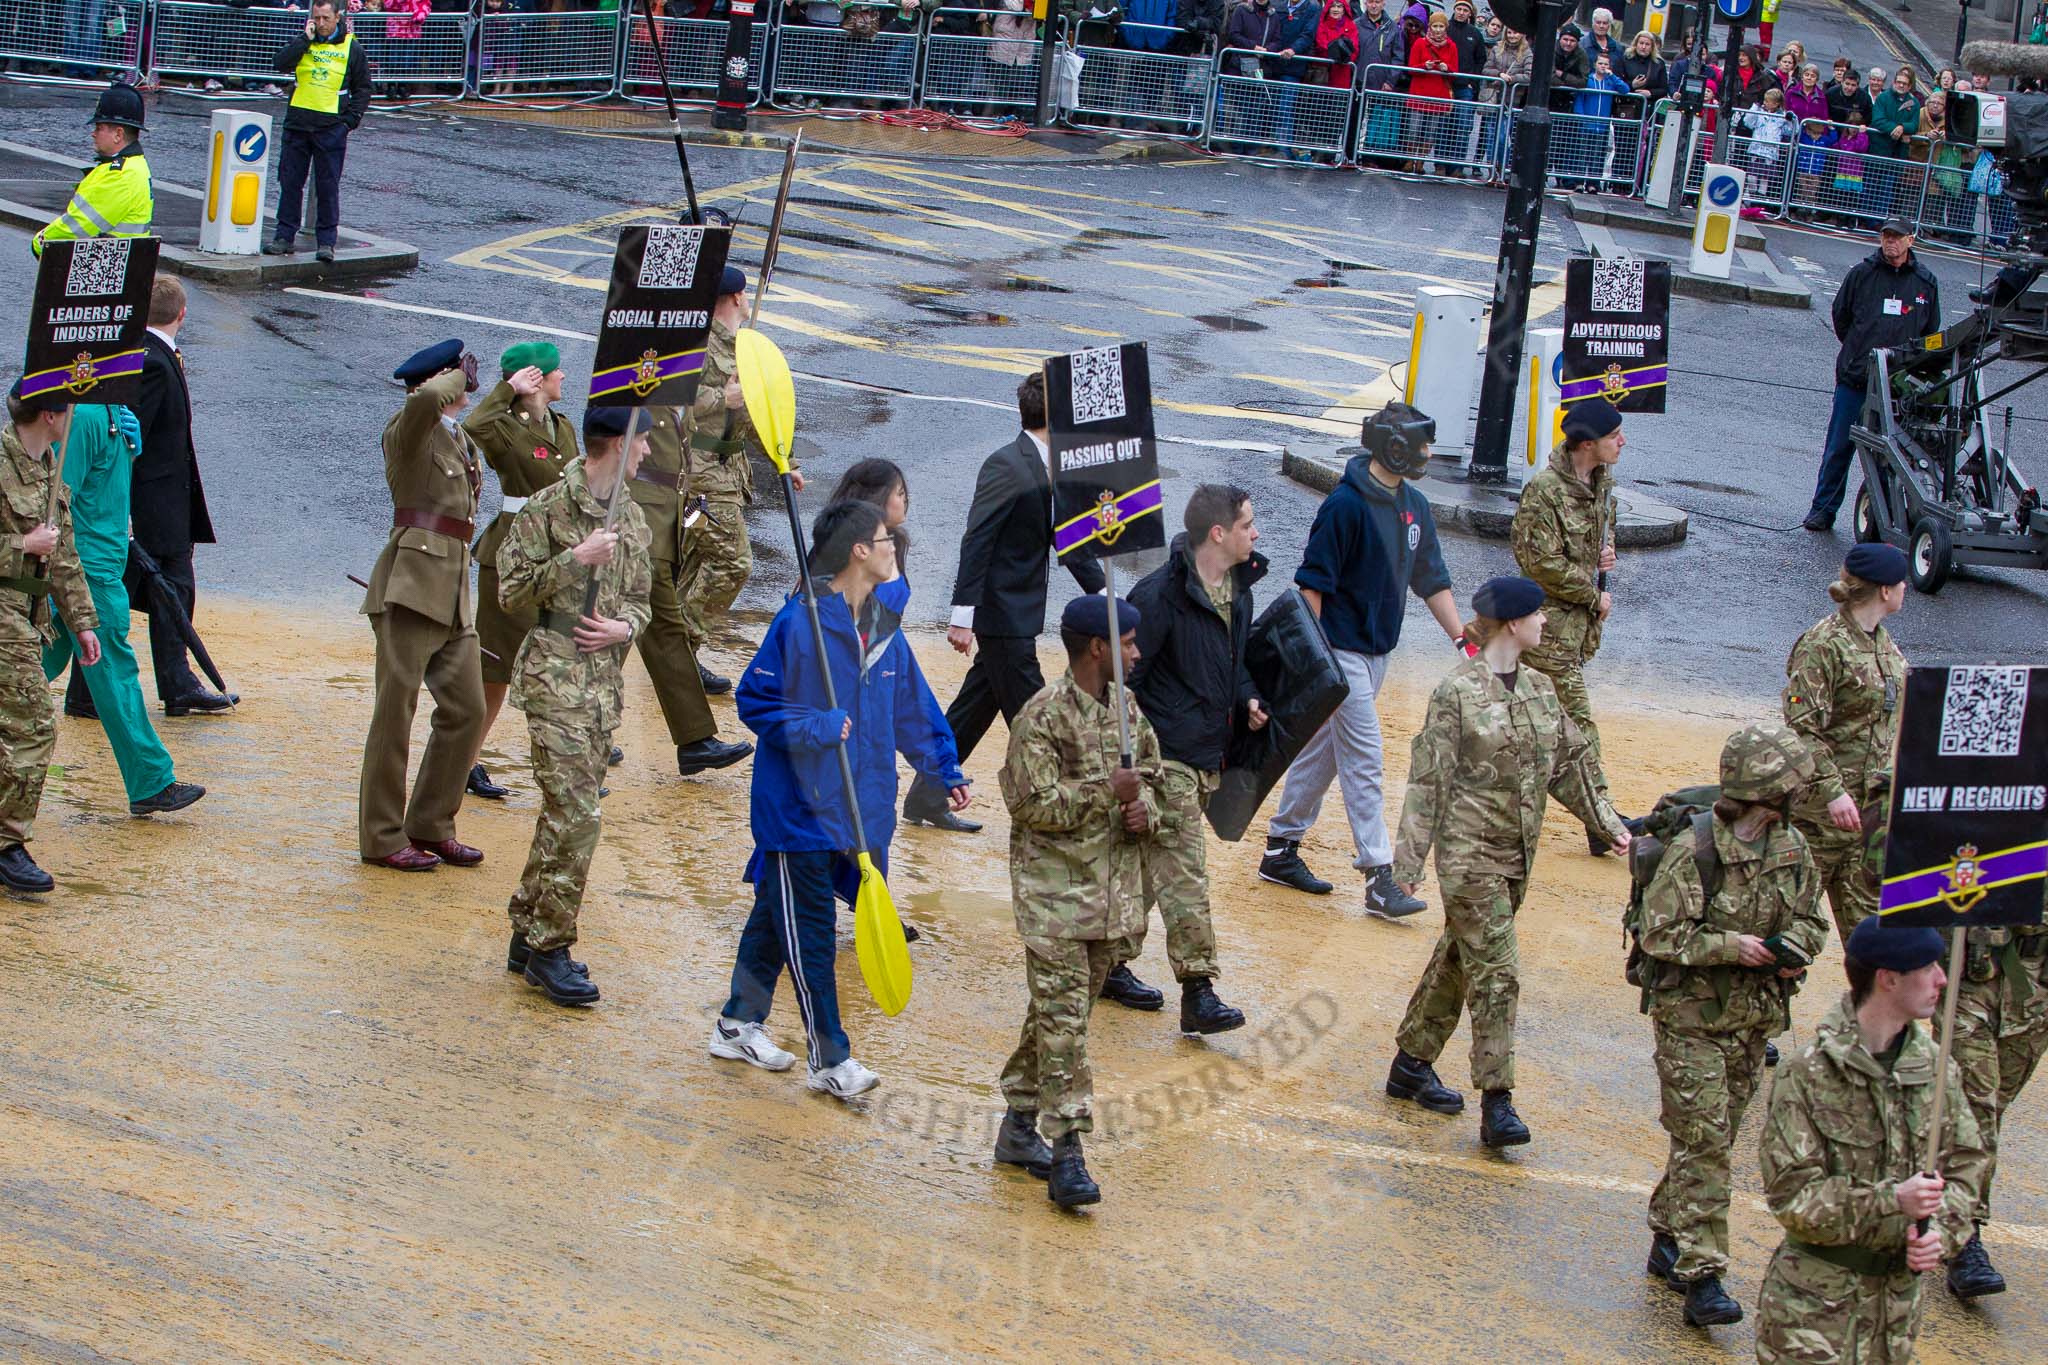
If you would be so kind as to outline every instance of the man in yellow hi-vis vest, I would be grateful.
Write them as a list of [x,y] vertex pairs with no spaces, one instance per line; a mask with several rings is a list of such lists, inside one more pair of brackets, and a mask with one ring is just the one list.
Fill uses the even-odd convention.
[[292,254],[300,227],[304,188],[309,166],[314,176],[316,201],[316,258],[331,263],[338,235],[340,182],[348,133],[358,127],[370,104],[372,89],[367,55],[337,11],[336,0],[313,0],[303,35],[282,48],[275,63],[278,70],[295,74],[296,82],[284,122],[279,169],[279,200],[274,236],[263,248],[265,254]]
[[144,106],[140,94],[130,85],[115,83],[101,94],[92,117],[92,138],[97,160],[81,179],[65,209],[32,238],[32,252],[39,257],[46,242],[106,236],[142,236],[150,233],[153,216],[152,177],[137,136],[144,129]]

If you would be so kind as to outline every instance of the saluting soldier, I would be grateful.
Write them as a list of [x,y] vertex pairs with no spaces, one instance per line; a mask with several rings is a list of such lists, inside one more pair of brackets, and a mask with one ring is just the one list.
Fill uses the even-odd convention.
[[1810,847],[1839,932],[1845,941],[1855,925],[1878,909],[1878,879],[1862,858],[1863,811],[1887,784],[1907,663],[1881,622],[1903,608],[1908,565],[1903,551],[1883,543],[1855,545],[1828,593],[1839,609],[1803,634],[1790,652],[1782,704],[1785,721],[1807,741],[1817,768],[1816,780],[1794,811],[1794,822]]
[[1730,1266],[1727,1227],[1733,1144],[1761,1073],[1768,1039],[1790,1026],[1789,997],[1827,939],[1819,886],[1803,837],[1784,824],[1786,813],[1814,776],[1808,746],[1784,724],[1764,721],[1731,735],[1720,757],[1720,799],[1670,840],[1644,893],[1640,933],[1661,1090],[1662,1123],[1670,1137],[1667,1166],[1649,1201],[1649,1222],[1654,1235],[1647,1270],[1684,1294],[1683,1320],[1695,1328],[1741,1321],[1742,1309],[1721,1283]]
[[41,665],[41,650],[55,639],[50,598],[77,642],[79,659],[88,669],[100,663],[99,624],[73,537],[69,496],[56,469],[56,450],[68,430],[72,413],[61,389],[26,397],[18,379],[6,397],[9,425],[0,435],[0,883],[17,892],[48,892],[55,880],[35,863],[27,851],[55,743],[55,715]]
[[[608,530],[607,509],[646,452],[650,419],[644,408],[593,407],[584,416],[588,456],[568,462],[559,481],[531,496],[498,549],[500,588],[508,612],[531,612],[537,619],[514,660],[512,703],[527,714],[533,769],[543,802],[521,881],[508,906],[513,930],[506,963],[560,1006],[590,1005],[600,999],[584,965],[569,958],[590,864],[600,836],[599,799],[611,743],[623,706],[622,665],[631,641],[648,623],[651,570],[646,523],[628,495]],[[593,575],[598,589],[593,609],[583,608]]]
[[[1601,576],[1614,566],[1616,508],[1612,470],[1625,446],[1621,414],[1602,398],[1574,402],[1565,416],[1563,440],[1551,452],[1547,466],[1528,481],[1512,522],[1511,542],[1519,569],[1543,589],[1546,623],[1541,644],[1523,654],[1523,662],[1549,677],[1564,710],[1585,737],[1601,794],[1609,794],[1598,736],[1583,671],[1599,647],[1603,626],[1611,611],[1612,597],[1601,585]],[[1610,848],[1598,829],[1587,827],[1588,850],[1598,857]]]
[[[743,512],[754,496],[749,448],[753,432],[736,375],[735,333],[747,323],[746,276],[729,266],[721,281],[693,412],[694,425],[689,454],[689,495],[691,507],[702,512],[685,531],[680,591],[692,648],[702,653],[709,623],[727,613],[750,575],[753,560]],[[704,670],[706,691],[724,692],[729,683]]]
[[[1944,991],[1946,944],[1933,928],[1892,928],[1875,915],[1857,924],[1844,948],[1849,991],[1781,1070],[1771,1095],[1759,1148],[1766,1203],[1787,1234],[1771,1259],[1758,1304],[1756,1347],[1758,1361],[1910,1362],[1921,1318],[1921,1278],[1964,1247],[1973,1231],[1973,1215],[1988,1160],[1969,1104],[1945,1105],[1933,1173],[1923,1172],[1939,1052],[1923,1022],[1933,1016]],[[1962,1085],[1953,1057],[1946,1082],[1950,1096]]]
[[[501,354],[501,380],[465,419],[463,426],[498,476],[503,496],[500,510],[477,544],[477,620],[485,712],[479,747],[488,737],[507,697],[515,655],[538,618],[535,610],[510,611],[500,601],[497,557],[513,519],[531,496],[559,480],[565,467],[579,455],[573,423],[551,405],[561,400],[563,377],[558,348],[548,341],[517,342]],[[502,800],[508,789],[492,781],[480,759],[470,768],[466,790],[480,797]]]
[[107,236],[130,237],[149,235],[153,221],[153,180],[137,136],[144,130],[145,114],[142,97],[132,86],[117,82],[101,93],[93,113],[91,138],[96,160],[79,182],[63,212],[35,234],[30,247],[39,258],[46,242]]
[[[454,338],[415,353],[393,372],[408,389],[404,404],[382,433],[385,471],[394,506],[392,530],[373,570],[362,611],[370,617],[376,643],[373,715],[366,743],[359,803],[360,856],[366,862],[402,871],[431,871],[444,861],[467,868],[482,863],[482,852],[455,840],[455,822],[469,766],[476,755],[484,714],[478,642],[470,593],[470,549],[481,476],[473,445],[457,420],[477,386],[476,359]],[[411,728],[423,682],[434,700],[431,734],[408,803],[405,782]]]
[[1015,920],[1023,941],[1030,1002],[1018,1047],[1007,1061],[1000,1082],[1008,1106],[995,1144],[995,1160],[1048,1179],[1048,1198],[1065,1208],[1100,1202],[1100,1190],[1086,1170],[1080,1135],[1092,1130],[1092,1083],[1087,1034],[1089,1014],[1112,968],[1136,954],[1145,922],[1142,842],[1152,836],[1167,802],[1159,741],[1129,692],[1123,698],[1135,766],[1122,768],[1111,649],[1121,649],[1126,675],[1137,662],[1140,613],[1126,601],[1116,602],[1118,639],[1112,639],[1107,598],[1089,594],[1072,600],[1063,611],[1060,634],[1070,662],[1066,674],[1034,695],[1016,715],[1000,780],[1012,824],[1010,864]]
[[1632,838],[1598,788],[1586,741],[1565,713],[1547,676],[1519,665],[1524,651],[1540,642],[1545,626],[1542,589],[1526,577],[1500,576],[1484,582],[1472,598],[1475,617],[1463,634],[1480,652],[1456,666],[1433,691],[1423,726],[1414,739],[1392,874],[1403,894],[1413,896],[1433,847],[1446,924],[1399,1027],[1386,1093],[1443,1114],[1461,1113],[1465,1099],[1442,1083],[1432,1067],[1464,1012],[1471,1016],[1471,1077],[1483,1093],[1480,1139],[1489,1148],[1528,1143],[1531,1134],[1512,1105],[1514,1031],[1519,992],[1515,917],[1527,889],[1548,795],[1557,795],[1587,826],[1603,830],[1623,852]]

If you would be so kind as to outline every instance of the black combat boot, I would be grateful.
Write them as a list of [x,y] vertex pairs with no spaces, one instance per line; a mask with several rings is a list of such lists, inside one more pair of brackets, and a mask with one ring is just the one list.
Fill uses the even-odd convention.
[[698,668],[702,689],[707,696],[722,695],[731,691],[732,684],[729,678],[713,673],[700,662]]
[[1426,909],[1426,903],[1404,891],[1395,879],[1390,865],[1381,865],[1369,870],[1364,909],[1369,914],[1390,920],[1408,917]]
[[523,975],[527,982],[540,988],[553,1003],[565,1006],[587,1006],[599,1001],[599,991],[588,977],[577,973],[571,968],[568,952],[564,946],[547,950],[530,952]]
[[1686,1283],[1683,1316],[1688,1326],[1705,1327],[1737,1323],[1742,1320],[1743,1312],[1738,1302],[1725,1291],[1718,1276],[1709,1274]]
[[1207,977],[1191,977],[1182,983],[1181,1019],[1180,1026],[1182,1034],[1214,1034],[1241,1028],[1246,1021],[1243,1012],[1222,1002],[1213,989],[1212,979]]
[[1950,1264],[1947,1273],[1947,1284],[1952,1294],[1964,1300],[2005,1292],[2006,1280],[1993,1266],[1982,1244],[1980,1231],[1976,1231]]
[[1462,1095],[1441,1083],[1431,1063],[1420,1061],[1399,1048],[1390,1069],[1385,1089],[1388,1096],[1412,1101],[1436,1113],[1450,1115],[1461,1113],[1465,1102]]
[[[516,928],[512,933],[507,953],[506,968],[508,972],[523,975],[532,952],[523,935]],[[569,966],[572,971],[587,978],[589,974],[586,963],[570,959]]]
[[483,764],[479,762],[473,766],[467,778],[466,789],[468,793],[485,799],[502,800],[508,795],[508,789],[492,780]]
[[1767,1068],[1776,1067],[1780,1061],[1780,1054],[1774,1042],[1766,1041],[1763,1056],[1763,1063]]
[[1105,977],[1101,998],[1112,1001],[1131,1009],[1150,1012],[1163,1008],[1164,996],[1159,989],[1143,983],[1130,970],[1127,964],[1120,964]]
[[618,766],[623,762],[625,755],[623,749],[615,745],[610,748],[608,759],[608,766]]
[[1511,1102],[1511,1090],[1488,1090],[1483,1093],[1480,1137],[1483,1145],[1494,1148],[1527,1144],[1530,1140],[1530,1131],[1518,1115]]
[[1328,895],[1333,889],[1332,884],[1317,877],[1311,872],[1299,854],[1299,841],[1269,838],[1258,870],[1261,879],[1314,895]]
[[1071,1208],[1101,1202],[1100,1189],[1090,1176],[1084,1164],[1080,1133],[1069,1131],[1053,1146],[1048,1177],[1048,1198],[1062,1208]]
[[1656,1233],[1653,1237],[1652,1247],[1646,1265],[1646,1275],[1659,1280],[1674,1288],[1682,1288],[1682,1282],[1674,1281],[1672,1273],[1680,1251],[1675,1240],[1670,1234]]
[[22,844],[15,843],[0,851],[0,884],[16,892],[42,893],[52,890],[55,885],[54,878],[35,864]]
[[994,1148],[994,1161],[1020,1167],[1041,1181],[1049,1178],[1053,1157],[1052,1148],[1037,1131],[1037,1112],[1012,1108],[1007,1110],[997,1135]]

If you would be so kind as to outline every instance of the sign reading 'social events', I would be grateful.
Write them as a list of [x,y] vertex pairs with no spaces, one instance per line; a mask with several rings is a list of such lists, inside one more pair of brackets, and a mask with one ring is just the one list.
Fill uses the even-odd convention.
[[718,288],[730,246],[730,229],[722,226],[635,225],[621,229],[593,364],[590,402],[606,406],[685,405],[695,398]]

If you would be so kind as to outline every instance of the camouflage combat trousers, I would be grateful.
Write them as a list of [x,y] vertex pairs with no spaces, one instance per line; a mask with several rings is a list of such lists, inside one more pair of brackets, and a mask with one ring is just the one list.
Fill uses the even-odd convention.
[[1471,1020],[1471,1069],[1473,1084],[1482,1091],[1514,1088],[1514,1029],[1519,996],[1518,951],[1514,923],[1527,880],[1494,875],[1443,879],[1442,892],[1445,925],[1428,965],[1411,998],[1396,1037],[1397,1045],[1414,1058],[1434,1064],[1458,1023],[1462,1009]]
[[1719,1033],[1655,1023],[1655,1058],[1661,1086],[1661,1121],[1670,1138],[1666,1171],[1651,1194],[1648,1219],[1652,1232],[1672,1237],[1679,1248],[1673,1274],[1684,1280],[1728,1273],[1728,1230],[1732,1149],[1746,1109],[1756,1090],[1770,1031],[1763,1027]]
[[1010,1108],[1040,1113],[1040,1130],[1049,1141],[1056,1141],[1070,1131],[1091,1132],[1093,1089],[1087,1042],[1088,1015],[1113,966],[1136,955],[1136,944],[1129,936],[1102,940],[1024,938],[1030,1002],[1018,1046],[1003,1068],[1000,1085]]
[[1788,1362],[1854,1363],[1858,1365],[1910,1365],[1922,1313],[1921,1276],[1902,1271],[1883,1277],[1867,1277],[1826,1262],[1781,1243],[1772,1257],[1759,1297],[1755,1341],[1757,1360],[1764,1365]]
[[1801,820],[1794,825],[1805,838],[1826,894],[1841,941],[1845,943],[1857,923],[1877,912],[1879,904],[1879,884],[1866,859],[1863,833],[1840,830],[1831,824],[1814,824]]
[[[1999,1131],[2003,1114],[2032,1077],[2048,1045],[2048,1013],[2017,1020],[2009,1019],[2006,1012],[2006,984],[2002,975],[1983,981],[1965,979],[1958,990],[1955,1038],[1951,1046],[1985,1148],[1990,1156],[1973,1219],[1980,1225],[1990,1220],[1990,1190],[1996,1171]],[[2038,973],[2040,962],[2027,958],[2024,967]]]
[[1550,657],[1538,651],[1524,653],[1521,661],[1542,673],[1551,680],[1562,709],[1584,736],[1595,775],[1595,784],[1601,796],[1610,796],[1602,758],[1601,743],[1583,673],[1583,662]]
[[737,501],[710,501],[706,513],[685,535],[680,589],[686,627],[693,650],[704,647],[707,626],[726,615],[751,573],[752,555],[744,517],[744,505]]
[[[1167,933],[1167,951],[1176,981],[1218,976],[1206,873],[1205,809],[1220,777],[1168,759],[1163,766],[1164,807],[1157,837],[1141,843],[1144,892],[1147,915],[1156,904]],[[1134,953],[1142,950],[1142,937],[1135,942]]]
[[40,644],[33,641],[0,645],[0,848],[30,841],[55,744],[55,718],[49,689],[41,668]]
[[594,717],[559,718],[528,712],[533,775],[542,797],[542,807],[520,883],[507,907],[512,926],[535,951],[570,946],[577,941],[577,919],[589,868],[600,837],[599,793],[605,777],[611,734],[594,723]]

